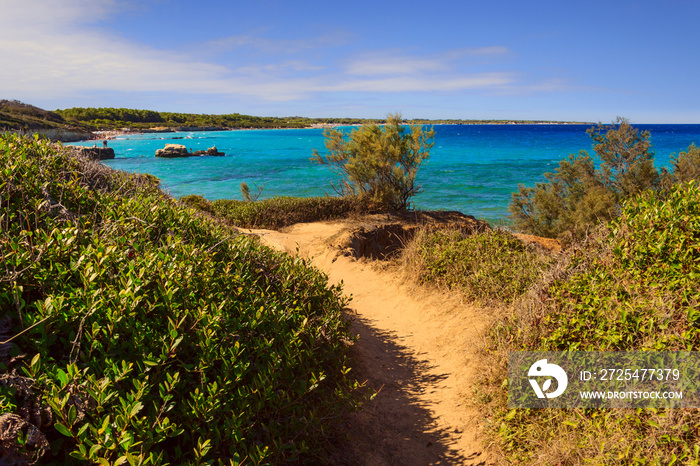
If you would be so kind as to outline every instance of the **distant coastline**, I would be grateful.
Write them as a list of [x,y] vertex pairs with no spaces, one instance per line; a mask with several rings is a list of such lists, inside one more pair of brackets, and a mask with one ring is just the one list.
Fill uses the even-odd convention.
[[[354,126],[386,123],[383,119],[345,118],[263,117],[238,114],[239,113],[216,115],[179,113],[120,108],[77,108],[49,111],[15,100],[0,100],[0,130],[31,134],[37,133],[52,139],[66,142],[93,139],[108,139],[120,134],[219,131],[250,129],[283,129],[328,128],[340,126]],[[594,124],[590,122],[543,120],[520,120],[506,119],[502,120],[454,119],[405,119],[405,124],[428,125],[561,125]]]
[[[147,134],[218,131],[235,131],[269,129],[317,129],[336,128],[342,126],[360,126],[368,124],[384,125],[384,120],[364,120],[351,123],[339,123],[319,122],[297,127],[280,126],[274,127],[267,126],[251,127],[186,126],[156,127],[150,127],[134,129],[126,127],[121,129],[101,130],[93,131],[90,140],[113,139],[118,136],[133,134]],[[471,126],[480,125],[593,125],[596,123],[588,122],[548,121],[513,120],[404,120],[407,125],[467,125]]]

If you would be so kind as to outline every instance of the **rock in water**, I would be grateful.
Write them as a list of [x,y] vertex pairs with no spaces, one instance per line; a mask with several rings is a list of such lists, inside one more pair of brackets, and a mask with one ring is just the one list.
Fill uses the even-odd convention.
[[225,156],[225,153],[221,152],[219,152],[217,148],[214,146],[205,151],[203,150],[196,151],[192,153],[192,155],[197,156]]
[[187,157],[191,155],[187,150],[186,146],[177,144],[166,144],[164,149],[160,149],[156,151],[155,156],[158,157],[168,158],[183,157]]

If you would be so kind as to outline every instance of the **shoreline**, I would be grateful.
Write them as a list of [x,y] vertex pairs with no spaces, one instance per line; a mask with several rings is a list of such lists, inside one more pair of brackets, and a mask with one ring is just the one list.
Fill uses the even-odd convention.
[[[91,133],[94,137],[83,141],[100,140],[110,140],[120,136],[132,134],[149,134],[195,132],[241,131],[262,130],[284,130],[307,129],[325,129],[341,127],[359,127],[370,123],[347,124],[339,123],[315,123],[301,127],[240,127],[236,128],[216,127],[159,127],[140,129],[98,130]],[[433,126],[536,126],[569,126],[580,125],[584,126],[595,125],[595,123],[577,122],[522,122],[514,121],[492,122],[417,122],[407,121],[403,124],[410,125]],[[376,123],[381,127],[385,123]]]

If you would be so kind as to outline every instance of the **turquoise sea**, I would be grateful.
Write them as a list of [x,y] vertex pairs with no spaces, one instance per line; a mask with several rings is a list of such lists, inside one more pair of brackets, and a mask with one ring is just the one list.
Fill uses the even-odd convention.
[[[323,129],[301,129],[297,130],[241,130],[213,132],[126,134],[108,142],[115,151],[117,158],[103,162],[116,169],[152,174],[161,179],[164,188],[176,197],[198,193],[209,199],[240,199],[240,183],[263,187],[261,199],[281,195],[302,197],[335,194],[330,184],[336,177],[330,170],[309,160],[313,149],[324,150]],[[418,180],[425,191],[414,198],[416,209],[457,210],[496,224],[507,223],[508,205],[520,182],[528,187],[544,180],[543,174],[556,168],[559,161],[583,149],[593,155],[591,140],[586,133],[587,125],[436,125],[435,143],[430,158],[419,170]],[[641,130],[650,130],[657,166],[669,166],[671,154],[684,150],[693,142],[700,146],[700,125],[634,125]],[[167,143],[183,144],[193,150],[202,150],[214,146],[226,157],[195,157],[176,159],[159,159],[153,154]],[[94,140],[75,144],[92,146]]]

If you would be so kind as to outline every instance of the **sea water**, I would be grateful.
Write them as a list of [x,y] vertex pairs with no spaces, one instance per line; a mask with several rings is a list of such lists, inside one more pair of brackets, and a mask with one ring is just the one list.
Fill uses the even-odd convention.
[[[262,187],[261,199],[282,195],[306,197],[336,194],[330,183],[339,179],[328,167],[310,161],[314,149],[325,150],[323,129],[282,129],[277,130],[242,130],[207,132],[131,134],[120,136],[108,143],[115,151],[116,159],[103,161],[107,166],[130,172],[149,173],[161,179],[164,190],[177,197],[196,193],[210,199],[241,199],[240,184],[245,181],[254,193]],[[413,199],[415,208],[437,210],[457,210],[495,224],[508,224],[508,205],[519,184],[532,186],[545,180],[544,173],[555,171],[559,161],[584,149],[593,155],[592,142],[586,131],[591,125],[437,125],[430,157],[419,169],[417,180],[424,190]],[[670,166],[670,155],[687,149],[691,142],[700,145],[700,125],[634,125],[641,130],[649,130],[657,167]],[[227,155],[223,157],[155,158],[155,151],[168,143],[181,144],[192,150],[204,150],[213,146]],[[96,141],[87,141],[77,144],[91,146]]]

